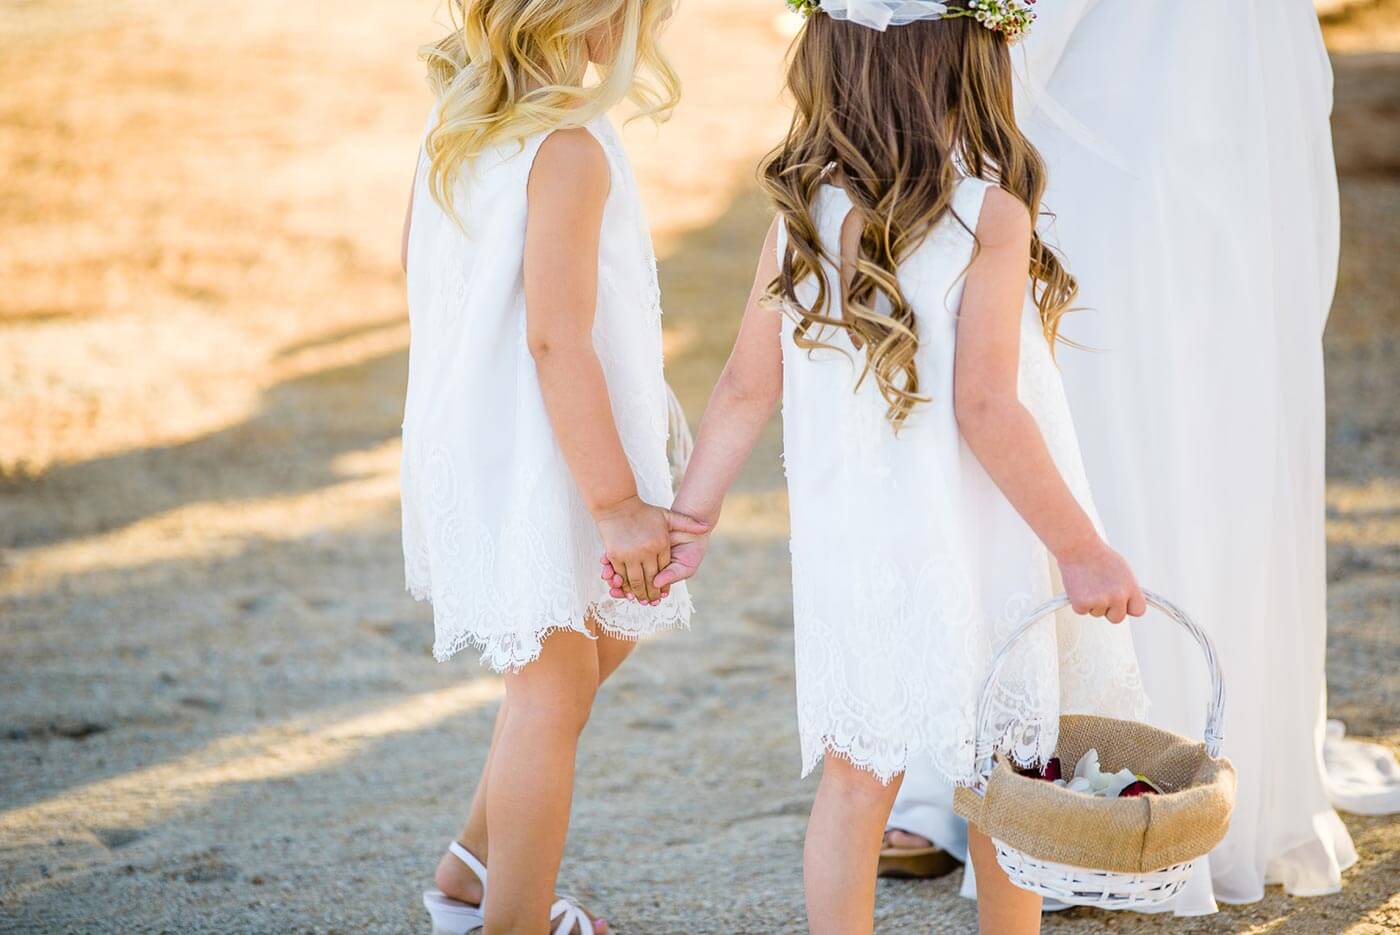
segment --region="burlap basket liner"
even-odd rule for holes
[[[962,786],[955,791],[955,811],[986,834],[1035,858],[1090,869],[1129,873],[1147,873],[1192,860],[1209,852],[1225,835],[1235,799],[1236,774],[1228,759],[1209,757],[1203,743],[1137,722],[1082,715],[1066,715],[1061,718],[1057,752],[1067,780],[1075,764],[1088,749],[1097,748],[1102,769],[1110,773],[1126,767],[1151,779],[1164,793],[1109,799],[1073,792],[1044,780],[1018,775],[1004,758],[999,757],[982,795]]]

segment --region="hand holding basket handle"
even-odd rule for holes
[[[1126,616],[1141,617],[1147,612],[1147,599],[1127,561],[1101,539],[1095,537],[1093,544],[1083,550],[1057,555],[1057,561],[1068,601],[1076,613],[1106,618],[1112,623],[1120,623]]]
[[[1190,635],[1201,650],[1210,675],[1211,693],[1203,734],[1206,751],[1210,757],[1219,757],[1222,742],[1225,698],[1224,676],[1214,643],[1206,632],[1177,606],[1158,594],[1145,590],[1140,592],[1146,604],[1158,610]],[[975,721],[979,740],[988,735],[985,720],[997,680],[1015,645],[1034,627],[1072,603],[1068,594],[1061,594],[1029,611],[993,657],[979,693]],[[992,770],[994,751],[979,742],[978,774],[985,780]]]

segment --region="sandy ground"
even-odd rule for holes
[[[407,333],[397,263],[397,227],[426,99],[412,49],[436,35],[432,2],[33,0],[0,4],[0,834],[0,931],[427,932],[418,899],[482,761],[501,684],[468,658],[439,666],[430,659],[430,617],[401,593],[396,468]],[[647,643],[607,689],[587,734],[563,885],[614,919],[621,935],[799,932],[800,840],[814,784],[796,781],[784,498],[772,434],[743,479],[716,548],[695,631]],[[1329,330],[1331,706],[1358,733],[1400,746],[1397,611],[1400,601],[1400,416],[1395,407],[1400,315],[1400,15],[1396,4],[1355,3],[1328,24],[1338,75],[1338,128],[1346,228],[1341,290]],[[753,162],[780,130],[778,8],[740,0],[686,3],[670,38],[689,98],[671,126],[628,130],[663,254],[671,376],[696,414],[728,348],[767,214],[751,183]],[[1050,918],[1047,932],[1376,932],[1400,929],[1400,823],[1347,817],[1363,857],[1338,896],[1299,901],[1271,889],[1263,903],[1179,922],[1077,910]],[[879,932],[970,932],[975,914],[947,880],[880,886]]]

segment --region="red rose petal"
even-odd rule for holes
[[[1031,778],[1053,781],[1061,778],[1061,764],[1058,757],[1051,757],[1041,768],[1029,767],[1016,767],[1015,772],[1019,775]]]

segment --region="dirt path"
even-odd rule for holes
[[[0,588],[0,931],[426,932],[417,900],[481,762],[500,686],[469,659],[433,664],[428,614],[401,594],[396,472],[406,339],[395,233],[426,100],[411,49],[435,35],[431,2],[303,3],[34,0],[0,7]],[[621,935],[799,932],[801,837],[813,785],[796,781],[785,511],[775,437],[769,436],[728,509],[694,631],[648,643],[610,685],[587,735],[564,886],[615,918]],[[1392,4],[1352,12],[1334,26],[1347,238],[1342,287],[1330,332],[1331,706],[1359,732],[1399,745],[1400,459],[1396,410],[1400,153],[1400,18]],[[689,93],[680,116],[658,134],[641,125],[628,129],[663,257],[671,376],[694,415],[726,354],[767,214],[750,181],[755,159],[780,130],[778,10],[743,0],[686,4],[670,38]],[[1273,889],[1261,904],[1181,922],[1075,911],[1051,918],[1047,932],[1377,932],[1400,927],[1400,828],[1391,820],[1347,818],[1364,856],[1339,897],[1292,901]],[[948,881],[881,886],[880,932],[971,931],[973,911]]]

